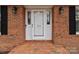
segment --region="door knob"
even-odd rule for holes
[[[33,28],[33,23],[32,26]]]

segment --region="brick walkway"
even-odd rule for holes
[[[63,47],[64,46],[57,45],[53,45],[52,42],[45,42],[39,41],[41,42],[26,42],[19,46],[18,46],[11,50],[9,54],[47,54],[60,53],[68,53],[70,52]]]

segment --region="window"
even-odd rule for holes
[[[1,6],[0,8],[0,36],[1,34]]]
[[[76,25],[76,34],[79,34],[79,6],[74,7],[77,8],[75,10],[76,12],[75,13]]]
[[[79,34],[79,6],[70,6],[69,9],[69,33],[72,34]]]
[[[69,6],[69,34],[73,35],[78,34],[79,34],[79,6]]]

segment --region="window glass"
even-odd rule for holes
[[[47,24],[50,24],[50,10],[47,14]]]
[[[28,11],[28,23],[30,26],[31,22],[31,13],[32,12]]]
[[[0,8],[0,35],[1,33],[1,6]]]

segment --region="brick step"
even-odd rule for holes
[[[27,42],[23,44],[16,47],[9,52],[9,54],[56,54],[60,53],[63,54],[61,53],[65,54],[70,52],[62,46],[60,45],[55,45],[51,43],[53,42]]]

